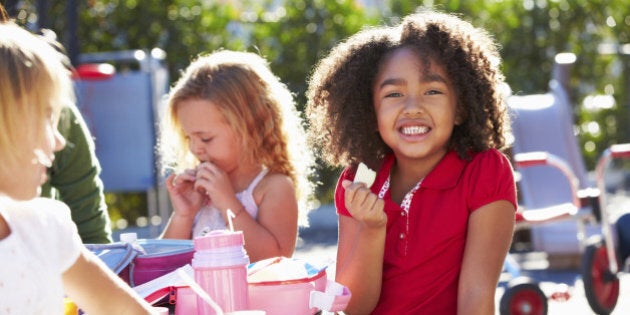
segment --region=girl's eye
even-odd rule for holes
[[[387,98],[392,97],[401,97],[402,95],[402,93],[396,92],[393,92],[385,94],[386,99]]]
[[[438,90],[430,90],[425,93],[428,95],[435,95],[442,94],[442,92]]]
[[[211,138],[200,138],[200,139],[203,143],[207,143],[211,141],[213,139]]]

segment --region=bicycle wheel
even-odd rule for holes
[[[548,307],[547,298],[545,294],[533,280],[527,277],[519,277],[510,281],[507,288],[500,301],[500,315],[546,315],[548,311]]]
[[[588,302],[592,310],[596,313],[602,315],[611,313],[616,305],[619,294],[619,278],[609,270],[609,263],[606,246],[604,240],[600,238],[595,238],[590,240],[585,250],[582,262],[581,271],[584,284],[585,294]]]

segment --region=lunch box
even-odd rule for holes
[[[249,309],[265,310],[267,315],[284,315],[288,314],[301,315],[311,315],[316,313],[320,310],[332,312],[344,311],[351,296],[348,288],[328,279],[325,267],[314,266],[303,260],[294,258],[276,257],[248,265]]]
[[[194,254],[193,244],[191,240],[157,239],[139,239],[136,243],[143,248],[144,253],[138,251],[129,244],[124,243],[98,244],[86,244],[86,247],[93,252],[102,260],[116,273],[132,287],[139,285],[159,277],[175,270],[178,268],[190,263]]]

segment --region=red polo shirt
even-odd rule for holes
[[[515,183],[510,162],[503,154],[496,150],[492,149],[474,155],[470,161],[461,160],[455,152],[448,152],[430,173],[425,178],[413,196],[408,214],[392,200],[389,189],[384,195],[385,209],[388,218],[385,248],[381,297],[373,314],[456,314],[458,281],[464,250],[469,215],[478,208],[495,201],[505,200],[517,207]],[[345,179],[353,180],[355,171],[347,169],[340,175],[335,194],[335,201],[338,214],[350,216],[344,205],[344,190],[340,182]],[[388,178],[395,159],[394,155],[386,156],[371,189],[377,195]]]

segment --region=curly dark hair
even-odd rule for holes
[[[462,116],[463,122],[455,127],[448,146],[464,159],[469,159],[471,154],[492,148],[506,149],[506,136],[510,131],[507,110],[502,92],[504,85],[504,77],[499,68],[501,62],[498,47],[487,33],[454,15],[428,10],[406,16],[399,25],[394,27],[384,26],[365,29],[352,36],[331,50],[329,54],[319,62],[311,76],[307,93],[308,100],[306,112],[310,122],[309,139],[314,146],[322,150],[321,155],[330,165],[356,164],[361,161],[373,168],[377,168],[382,158],[392,151],[381,138],[377,130],[376,116],[373,104],[372,89],[382,60],[391,52],[402,47],[408,47],[415,50],[425,64],[434,63],[444,68],[457,93],[457,110]]]

